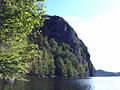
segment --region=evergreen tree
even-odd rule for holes
[[[61,57],[57,56],[59,57],[57,58],[55,63],[56,69],[55,67],[56,71],[55,69],[56,73],[54,73],[58,76],[67,76],[67,72],[66,67]]]

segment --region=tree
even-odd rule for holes
[[[35,2],[38,1],[45,1],[43,0],[1,0],[0,3],[0,74],[1,78],[6,79],[11,78],[15,78],[20,77],[24,74],[27,73],[28,62],[30,62],[29,53],[35,49],[35,47],[33,44],[31,49],[30,47],[31,43],[29,41],[27,36],[35,29],[32,28],[37,28],[42,27],[45,18],[41,16],[45,13],[43,4],[41,3],[40,3],[36,5]],[[39,33],[40,33],[38,29],[37,31],[33,33],[34,35],[35,36],[36,36],[36,32]],[[38,7],[39,5],[39,9]],[[38,12],[39,10],[39,14]]]
[[[55,69],[56,73],[54,73],[58,76],[67,76],[67,72],[66,67],[61,57],[57,56],[59,57],[57,58],[55,63],[56,65],[55,64],[56,68],[55,67],[56,71]]]

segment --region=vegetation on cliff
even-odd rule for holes
[[[37,0],[26,0],[27,1],[21,0],[1,0],[0,5],[0,36],[0,77],[4,79],[14,78],[21,77],[26,74],[32,75],[43,76],[69,76],[67,77],[78,76],[82,77],[85,76],[93,76],[94,74],[94,68],[90,60],[90,56],[87,50],[87,48],[82,41],[78,38],[76,33],[66,21],[60,17],[56,16],[42,16],[45,12],[43,9],[43,4],[39,3],[40,6],[36,6],[34,2],[39,0]],[[48,17],[50,19],[46,20],[45,19]],[[43,25],[44,20],[45,20],[44,26]]]
[[[40,62],[39,60],[35,60],[37,61],[33,63],[37,65],[31,66],[30,73],[31,75],[48,76],[70,76],[68,77],[75,76],[85,76],[87,73],[85,69],[86,69],[87,63],[85,62],[81,65],[78,60],[74,53],[73,54],[72,49],[68,44],[62,43],[61,45],[56,42],[53,38],[49,40],[48,40],[47,36],[43,36],[42,34],[39,34],[40,38],[34,38],[33,41],[35,44],[38,44],[39,48],[43,55],[42,56]],[[31,35],[30,38],[33,38]]]
[[[40,67],[37,67],[41,64],[37,61],[38,62],[34,62],[37,64],[36,72],[37,73],[33,72],[31,74],[43,76],[69,76],[67,77],[78,76],[82,77],[85,76],[93,76],[95,71],[95,70],[90,60],[90,56],[88,52],[87,48],[82,41],[83,40],[80,40],[75,32],[71,26],[62,18],[58,16],[46,16],[50,18],[44,22],[44,25],[40,30],[43,32],[35,34],[37,35],[36,38],[33,34],[29,35],[29,40],[30,38],[31,42],[38,45],[39,49],[43,54],[42,58],[41,56],[41,62],[44,63],[40,65],[45,67],[41,68],[45,70],[40,73],[39,74]],[[43,72],[45,74],[40,74]],[[51,72],[48,71],[51,70]],[[37,28],[36,29],[37,31]],[[47,64],[44,64],[45,63]],[[47,69],[44,69],[45,68]]]

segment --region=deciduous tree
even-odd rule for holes
[[[27,37],[34,29],[32,28],[38,28],[42,26],[45,19],[45,18],[41,16],[45,13],[44,8],[43,1],[45,0],[0,0],[0,77],[4,78],[4,79],[20,77],[27,72],[28,63],[30,60],[29,56],[32,51],[34,51],[35,47],[35,45],[31,45],[30,41],[29,43],[28,41],[28,37]],[[36,36],[36,32],[40,34],[39,30],[35,32],[34,31],[34,36]],[[40,1],[40,3],[39,4],[35,4],[36,1]],[[34,53],[33,55],[35,55]]]

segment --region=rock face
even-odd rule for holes
[[[85,62],[87,62],[86,70],[87,74],[87,76],[94,76],[95,72],[94,66],[92,64],[90,60],[90,55],[88,51],[86,46],[85,45],[82,40],[79,39],[76,33],[70,25],[62,18],[58,16],[49,16],[48,15],[49,19],[45,21],[43,28],[41,29],[43,34],[43,35],[47,35],[48,36],[48,40],[52,39],[51,38],[55,39],[56,42],[60,44],[65,43],[69,45],[73,50],[73,52],[77,57],[79,61],[80,64],[83,64],[85,60]]]

